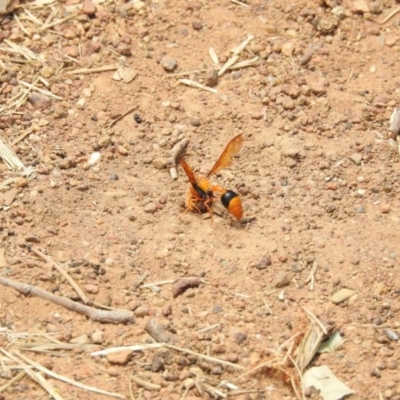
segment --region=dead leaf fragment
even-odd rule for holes
[[[325,400],[339,400],[353,393],[353,392],[349,387],[339,380],[327,366],[322,366],[318,367],[314,367],[306,371],[303,377],[303,381],[304,389],[312,386],[319,390],[321,397]]]

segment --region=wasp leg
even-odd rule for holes
[[[198,211],[199,214],[201,214],[201,210],[198,208],[196,204],[197,202],[202,200],[199,196],[199,198],[193,196],[191,192],[188,192],[186,200],[186,207],[185,211],[181,214],[179,218],[181,218],[189,211]]]

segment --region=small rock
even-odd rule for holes
[[[33,243],[40,243],[40,239],[34,236],[26,236],[25,239],[26,242]]]
[[[156,204],[154,203],[151,203],[147,204],[144,208],[144,212],[152,214],[156,212],[158,208]]]
[[[76,162],[74,159],[70,158],[66,159],[61,160],[58,164],[58,167],[62,170],[67,170],[75,167],[76,166]]]
[[[354,164],[358,166],[359,165],[361,165],[362,159],[362,154],[357,152],[358,153],[354,153],[350,156],[350,160],[354,162]]]
[[[117,148],[118,153],[125,156],[128,155],[128,151],[124,146],[120,145]]]
[[[260,261],[252,265],[254,267],[260,270],[265,269],[272,264],[271,258],[269,255],[265,255],[267,256],[262,257]]]
[[[96,7],[94,3],[90,0],[84,0],[82,9],[83,13],[87,15],[92,16],[94,15],[96,11]]]
[[[284,97],[281,103],[284,110],[293,110],[295,107],[295,102],[289,97]]]
[[[236,71],[234,72],[233,72],[232,76],[233,80],[237,80],[241,78],[242,77],[242,73],[240,71]]]
[[[313,93],[316,95],[322,95],[326,94],[327,91],[325,85],[325,81],[323,80],[309,80],[311,81],[307,82],[310,89],[312,93]]]
[[[174,59],[167,56],[165,56],[161,59],[160,64],[161,66],[165,71],[169,72],[173,71],[176,67],[177,65],[177,61]]]
[[[391,208],[389,204],[385,204],[381,206],[381,212],[382,214],[386,214],[389,213]]]
[[[104,135],[98,140],[98,144],[100,148],[104,148],[108,147],[111,143],[111,137],[108,135]]]
[[[273,286],[277,288],[282,288],[287,286],[290,285],[290,280],[287,276],[285,272],[281,271],[276,276],[273,282]]]
[[[192,25],[193,29],[197,30],[201,30],[203,27],[203,25],[201,21],[197,20],[193,20],[192,23]]]
[[[123,350],[121,351],[115,352],[107,354],[106,357],[109,363],[112,364],[119,365],[123,365],[127,364],[130,360],[132,356],[132,351],[130,350]]]
[[[354,291],[346,288],[342,288],[331,297],[331,301],[335,304],[339,304],[351,297],[355,295],[357,293]]]
[[[172,313],[172,308],[171,304],[168,304],[164,306],[161,311],[162,311],[162,315],[165,317],[167,317],[171,315]]]
[[[19,188],[22,188],[27,186],[28,184],[28,180],[25,178],[21,177],[17,177],[15,180],[15,186]]]
[[[355,12],[365,13],[369,13],[370,12],[368,4],[368,2],[364,0],[354,0],[353,3],[353,7]]]
[[[68,114],[66,109],[62,104],[58,103],[57,103],[54,105],[53,116],[55,119],[59,119],[67,117]]]
[[[51,99],[48,97],[44,95],[34,92],[29,95],[28,100],[36,109],[44,109],[48,108],[51,104]]]
[[[234,327],[230,330],[229,336],[230,335],[236,343],[240,345],[241,344],[247,339],[247,333],[240,328]]]
[[[86,292],[92,294],[97,294],[99,290],[99,287],[97,285],[89,284],[88,285],[84,285],[86,286],[84,287]]]
[[[91,339],[94,344],[102,344],[104,341],[104,332],[102,331],[96,331],[91,334]]]
[[[92,40],[91,40],[87,42],[86,42],[82,49],[82,56],[89,56],[97,52],[101,48],[101,44],[100,42],[96,42]]]
[[[139,318],[142,318],[149,315],[149,309],[146,307],[144,306],[140,306],[136,308],[134,312],[135,316]]]
[[[120,54],[124,56],[128,57],[132,56],[132,53],[131,46],[125,43],[120,43],[117,48],[116,51]],[[128,83],[136,77],[137,73],[137,71],[133,71],[130,75],[129,79],[124,79],[124,77],[122,77],[125,83]],[[128,80],[128,82],[125,81]]]
[[[47,79],[51,78],[54,74],[54,68],[53,68],[49,66],[44,66],[40,71],[39,73],[43,78]]]
[[[278,254],[278,259],[281,263],[285,263],[287,260],[288,259],[287,254],[283,253],[279,253],[281,254]]]
[[[372,293],[376,295],[383,295],[388,293],[388,288],[384,283],[380,282],[376,282],[373,286],[372,289]]]
[[[82,334],[70,340],[70,343],[74,344],[83,345],[88,344],[91,342],[86,334]]]
[[[158,157],[153,160],[153,165],[156,169],[161,170],[165,169],[167,166],[167,159],[163,157]]]
[[[146,5],[145,2],[142,1],[138,1],[133,3],[133,8],[137,10],[138,11],[144,8],[145,8]]]
[[[218,81],[218,72],[217,70],[213,68],[210,68],[206,71],[204,83],[206,86],[213,87],[217,85]]]
[[[164,360],[156,353],[153,358],[152,360],[151,367],[151,371],[154,372],[159,372],[164,370],[165,369]]]
[[[201,126],[201,122],[200,118],[194,117],[190,119],[190,124],[195,127],[197,127]]]

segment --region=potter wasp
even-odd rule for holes
[[[206,177],[196,177],[191,168],[182,157],[178,160],[189,179],[190,185],[186,200],[186,204],[187,210],[201,212],[209,211],[212,217],[213,213],[211,207],[214,200],[219,198],[224,206],[228,211],[232,215],[239,221],[243,215],[243,208],[240,198],[237,193],[231,190],[227,190],[220,186],[211,184],[209,178],[213,175],[225,168],[231,165],[234,156],[239,153],[243,145],[243,139],[241,133],[230,141],[221,155]]]

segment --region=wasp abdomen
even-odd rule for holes
[[[237,193],[231,190],[227,190],[221,197],[221,201],[223,205],[228,211],[230,213],[238,220],[242,219],[243,213],[243,209],[242,204],[240,198]]]

